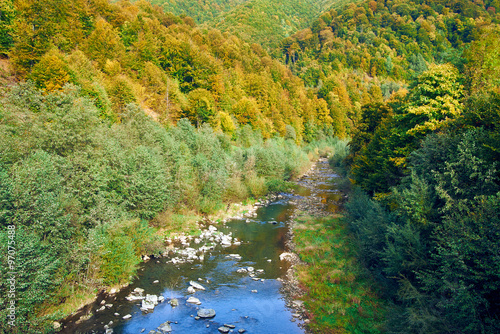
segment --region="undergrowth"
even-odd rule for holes
[[[313,218],[309,216],[302,215],[297,219],[298,223],[295,229],[295,238],[296,250],[303,263],[296,267],[299,282],[306,292],[303,298],[310,320],[309,329],[315,333],[382,333],[384,328],[384,317],[386,306],[376,292],[376,285],[367,269],[357,260],[357,249],[355,241],[349,234],[347,226],[342,217]]]

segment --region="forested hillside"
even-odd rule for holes
[[[312,27],[296,34],[283,42],[284,59],[293,70],[328,103],[345,101],[346,111],[361,107],[354,121],[349,156],[344,162],[350,171],[349,176],[358,187],[347,204],[348,222],[361,247],[360,257],[385,288],[384,293],[395,305],[388,316],[386,330],[396,333],[497,333],[500,329],[500,284],[499,258],[500,214],[500,174],[498,170],[500,143],[499,133],[500,107],[499,37],[498,2],[415,2],[365,1],[325,13]]]
[[[235,8],[239,5],[250,0],[169,0],[150,0],[151,4],[158,5],[166,12],[170,12],[176,15],[183,15],[191,17],[199,24],[205,22],[216,21],[221,16]]]
[[[10,9],[14,6],[18,9],[16,17],[6,18],[14,23],[3,28],[4,39],[2,46],[21,78],[32,80],[37,87],[49,92],[59,89],[68,83],[81,86],[83,95],[93,98],[104,118],[119,119],[125,104],[132,102],[139,104],[154,118],[164,123],[173,124],[182,117],[187,117],[198,125],[206,121],[216,128],[230,133],[236,124],[249,124],[261,130],[265,139],[277,133],[285,136],[287,124],[293,128],[299,141],[304,135],[311,135],[318,126],[331,126],[332,120],[325,102],[307,91],[300,80],[291,74],[290,70],[272,58],[258,45],[245,42],[238,38],[213,29],[199,30],[188,16],[183,20],[145,2],[111,4],[106,1],[75,1],[69,2],[11,2]]]
[[[331,110],[342,109],[342,113],[332,113],[350,127],[359,119],[362,105],[385,101],[395,92],[405,93],[411,80],[427,69],[430,63],[451,63],[462,71],[465,59],[461,55],[468,47],[469,43],[478,38],[483,30],[498,21],[498,3],[492,1],[483,4],[467,1],[431,1],[360,1],[324,13],[309,27],[282,41],[281,46],[283,61],[288,64],[295,74],[302,78],[307,86],[315,89],[319,97],[325,99]]]
[[[227,31],[237,35],[247,41],[253,41],[260,44],[265,48],[271,50],[277,47],[282,39],[306,27],[325,10],[335,3],[343,1],[333,0],[324,0],[320,1],[310,0],[287,1],[279,0],[250,0],[223,15],[209,24],[222,31]]]
[[[214,29],[199,29],[189,17],[180,18],[146,2],[62,1],[17,0],[1,2],[0,29],[1,77],[0,118],[0,196],[1,252],[6,255],[9,238],[15,233],[15,261],[2,257],[2,278],[16,269],[15,330],[19,333],[50,332],[54,330],[52,323],[92,300],[98,291],[130,281],[143,254],[160,254],[165,236],[175,232],[197,232],[196,220],[222,209],[231,203],[286,189],[287,183],[306,169],[313,158],[332,142],[326,135],[333,135],[332,118],[324,100],[318,98],[284,65],[270,57],[262,47]],[[9,283],[3,279],[0,286],[1,316],[6,319],[13,297],[8,297]],[[0,331],[10,332],[14,327],[3,321]]]
[[[245,41],[262,45],[265,49],[272,50],[278,46],[282,39],[306,27],[316,19],[323,11],[327,10],[333,5],[337,6],[353,0],[303,0],[293,1],[271,0],[241,0],[221,1],[217,0],[203,1],[150,0],[151,3],[159,5],[166,12],[171,12],[177,15],[186,15],[191,17],[198,23],[203,23],[204,27],[214,27],[223,32],[228,32],[238,36]]]

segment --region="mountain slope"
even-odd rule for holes
[[[197,23],[203,23],[207,27],[214,27],[224,32],[229,32],[238,36],[247,42],[260,44],[266,48],[272,48],[277,46],[280,40],[307,26],[324,11],[331,7],[350,2],[349,0],[303,0],[291,1],[277,0],[206,0],[200,1],[190,0],[186,1],[170,0],[149,0],[153,4],[158,5],[166,11],[179,15],[183,14],[192,17]]]
[[[250,0],[148,0],[154,5],[158,5],[166,12],[171,12],[177,15],[185,15],[193,18],[198,23],[203,23],[203,22],[216,20],[218,16],[228,12],[240,5]]]

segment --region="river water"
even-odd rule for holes
[[[240,245],[232,245],[226,248],[217,243],[213,249],[205,252],[203,260],[177,264],[167,263],[167,258],[152,259],[142,264],[133,283],[115,295],[106,298],[103,303],[107,305],[103,311],[96,311],[103,306],[100,300],[91,306],[93,317],[80,323],[66,323],[65,333],[105,333],[108,327],[108,332],[129,334],[148,333],[167,321],[171,321],[172,333],[219,333],[218,328],[226,324],[235,326],[232,332],[237,333],[242,328],[247,333],[281,333],[285,334],[304,333],[302,326],[303,321],[293,315],[296,311],[288,307],[282,292],[282,280],[290,265],[287,261],[280,261],[280,254],[286,251],[286,243],[289,231],[289,225],[299,207],[303,209],[328,211],[335,210],[335,204],[340,198],[331,181],[336,176],[329,168],[326,160],[320,160],[312,172],[301,179],[298,183],[299,187],[293,194],[281,194],[278,199],[258,209],[255,217],[229,220],[225,225],[216,225],[218,232],[229,234],[241,241]],[[143,313],[140,309],[141,301],[129,301],[124,299],[137,287],[144,289],[144,294],[152,294],[165,297],[165,301],[157,305],[152,313]],[[216,317],[209,319],[195,319],[198,308],[215,309]],[[186,292],[190,281],[196,281],[207,290],[197,290],[193,295]],[[254,277],[236,270],[249,267],[254,268]],[[192,295],[200,300],[201,305],[196,305],[185,302]],[[173,307],[167,302],[175,297],[179,302],[178,307]],[[197,248],[205,243],[192,243],[190,247]],[[130,319],[124,320],[123,315],[132,315]]]

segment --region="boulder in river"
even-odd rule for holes
[[[141,300],[145,298],[143,295],[144,289],[139,288],[135,288],[130,294],[130,295],[126,297],[127,300],[132,301]]]
[[[191,296],[192,297],[189,297],[186,301],[186,302],[198,305],[202,304],[201,303],[199,299]]]
[[[192,294],[196,292],[195,288],[193,286],[189,286],[187,289],[187,292],[190,294]]]
[[[200,309],[199,311],[198,309],[197,315],[201,318],[211,318],[215,317],[216,313],[215,310],[211,309]]]
[[[196,282],[192,281],[190,281],[189,284],[196,289],[201,290],[205,290],[205,288],[200,284]]]
[[[147,294],[144,300],[142,300],[142,304],[141,309],[143,311],[149,311],[154,309],[154,308],[158,303],[158,297],[155,295],[153,295]]]
[[[281,261],[286,260],[284,261],[294,262],[298,261],[298,257],[295,253],[285,252],[281,254],[280,253],[280,257],[279,255]]]
[[[162,324],[157,328],[160,333],[168,333],[172,331],[171,324],[170,326],[169,322],[166,322]]]
[[[177,307],[179,305],[179,301],[175,298],[174,298],[170,300],[169,303],[172,307]]]
[[[222,326],[223,327],[219,327],[218,330],[219,332],[224,333],[229,333],[230,329],[228,327]]]

